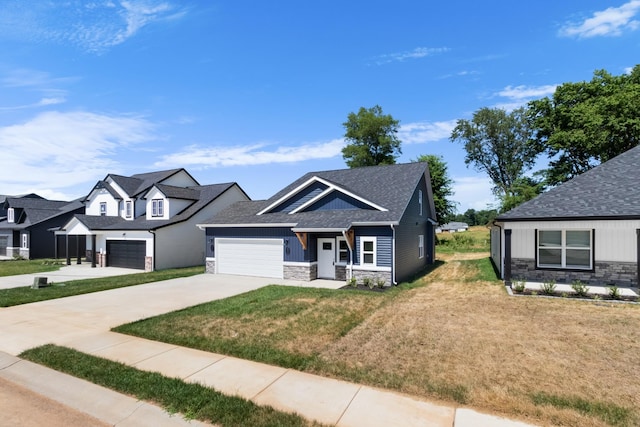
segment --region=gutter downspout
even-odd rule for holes
[[[395,228],[393,224],[390,225],[390,226],[392,230],[392,283],[395,287],[397,285],[396,276],[396,232]]]

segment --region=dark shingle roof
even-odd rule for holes
[[[631,218],[640,218],[640,188],[638,184],[640,180],[640,145],[576,177],[501,215],[496,219],[505,221],[528,220]]]
[[[197,200],[200,196],[200,191],[192,187],[187,188],[161,184],[155,184],[154,186],[160,190],[166,197],[171,198],[181,199],[188,200]]]
[[[194,202],[192,203],[182,211],[167,220],[147,220],[145,215],[132,220],[126,220],[119,216],[108,216],[76,215],[76,218],[91,230],[153,230],[185,221],[189,219],[237,183],[222,183],[218,184],[188,187],[187,189],[181,187],[163,186],[164,190],[170,193],[181,193],[179,189],[187,190],[188,195],[195,196]]]
[[[0,224],[0,228],[5,229],[10,229],[25,228],[66,213],[82,208],[83,204],[79,199],[72,201],[56,201],[39,198],[23,197],[8,197],[5,201],[5,206],[21,210],[20,218],[16,218],[17,223],[9,223],[4,221]]]
[[[237,202],[224,210],[210,220],[207,224],[237,225],[242,224],[281,224],[294,225],[298,229],[344,229],[355,223],[390,223],[400,221],[420,180],[428,171],[427,163],[409,163],[403,164],[312,172],[305,174],[267,200],[244,202]],[[284,212],[272,212],[256,215],[314,177],[328,181],[349,192],[388,210],[382,211],[374,209],[350,210],[331,210],[302,212],[291,214]],[[425,199],[432,203],[431,198],[425,194]]]

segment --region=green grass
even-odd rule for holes
[[[323,289],[272,285],[243,294],[203,304],[163,315],[116,327],[115,331],[179,345],[238,357],[300,370],[306,370],[318,363],[318,354],[330,343],[345,335],[390,298],[392,294],[363,291],[338,291]]]
[[[0,290],[0,307],[5,307],[77,295],[124,287],[159,281],[182,277],[186,277],[203,273],[204,267],[198,266],[188,268],[170,269],[151,272],[131,274],[126,275],[70,281],[60,284],[55,283],[51,286],[32,290],[30,286]]]
[[[596,417],[613,426],[626,426],[637,425],[632,410],[611,403],[593,402],[577,397],[568,397],[539,392],[531,396],[532,401],[537,405],[550,405],[562,409],[570,409],[575,410],[586,415]]]
[[[489,230],[485,227],[475,226],[464,232],[452,233],[440,233],[436,235],[436,252],[444,253],[467,252],[488,252],[490,248]]]
[[[500,280],[497,275],[490,258],[488,257],[485,258],[469,260],[463,260],[457,261],[463,265],[468,265],[476,271],[477,271],[476,275],[470,280],[475,281],[498,281]]]
[[[34,273],[56,271],[60,269],[64,264],[64,260],[42,259],[36,260],[12,260],[0,261],[0,277]]]
[[[142,371],[122,364],[82,353],[71,349],[50,345],[46,345],[23,352],[20,357],[108,388],[124,394],[132,395],[139,399],[156,403],[171,413],[182,413],[185,417],[224,426],[288,427],[305,426],[319,426],[320,424],[308,421],[298,415],[282,412],[267,406],[261,406],[240,397],[227,396],[201,384],[187,383],[178,379],[166,377],[158,373]]]

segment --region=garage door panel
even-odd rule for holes
[[[283,278],[283,241],[280,239],[233,239],[225,238],[223,239],[216,239],[216,264],[218,273],[264,277]]]
[[[107,240],[107,262],[109,266],[125,268],[145,269],[146,245],[146,241],[122,240]]]

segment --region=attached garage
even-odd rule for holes
[[[248,239],[226,238],[216,238],[215,243],[216,265],[217,273],[239,275],[279,278],[283,278],[283,239]]]
[[[141,269],[145,270],[146,245],[146,241],[126,240],[107,240],[106,246],[107,250],[107,266],[126,268]]]

